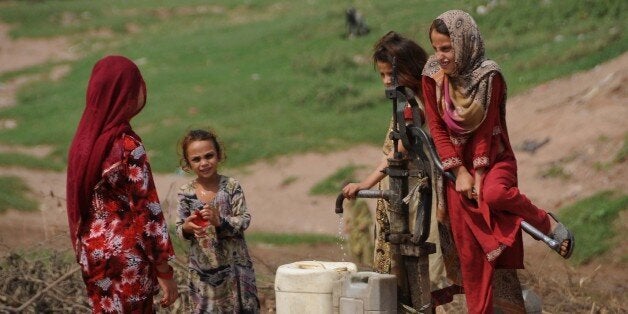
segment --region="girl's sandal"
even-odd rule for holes
[[[560,255],[567,260],[572,254],[575,246],[575,240],[574,236],[557,218],[553,213],[547,211],[547,214],[551,216],[557,223],[555,227],[553,232],[547,235],[559,243],[557,246],[552,248]],[[561,253],[562,244],[566,239],[568,242],[567,252],[563,255]]]

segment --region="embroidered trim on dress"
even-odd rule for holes
[[[122,163],[119,161],[102,171],[101,178],[97,183],[94,188],[94,190],[98,190],[103,185],[105,181],[107,181],[114,185],[117,180],[118,180],[118,176],[117,171],[122,168]]]
[[[97,188],[94,188],[95,193],[92,199],[92,206],[95,208],[103,208],[104,204],[103,196],[98,192]]]
[[[474,169],[482,167],[486,167],[489,166],[489,158],[486,156],[478,156],[473,159],[473,165]]]
[[[444,170],[448,170],[455,167],[462,165],[462,161],[460,158],[456,157],[452,157],[445,159],[442,161]]]
[[[487,258],[488,261],[491,262],[495,260],[496,258],[500,256],[507,246],[504,244],[500,244],[498,248],[486,254]]]
[[[121,162],[119,161],[115,163],[111,165],[111,166],[104,170],[103,171],[101,176],[105,177],[108,173],[108,172],[112,171],[117,168],[121,166]]]
[[[502,131],[500,126],[498,125],[494,127],[492,135],[496,135],[501,134]]]
[[[456,136],[450,135],[450,139],[452,144],[456,146],[458,146],[462,145],[466,143],[468,139],[468,137],[464,136]]]

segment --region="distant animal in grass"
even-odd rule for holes
[[[345,14],[346,20],[346,38],[352,38],[362,36],[367,34],[370,32],[370,28],[367,25],[364,16],[353,7],[351,7],[346,10]]]

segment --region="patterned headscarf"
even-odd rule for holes
[[[77,235],[82,221],[90,207],[94,188],[101,177],[103,163],[109,152],[115,139],[119,137],[124,133],[135,136],[129,122],[143,107],[144,103],[138,106],[139,94],[141,89],[146,96],[145,83],[137,66],[130,60],[121,56],[108,56],[98,61],[94,66],[87,89],[86,106],[69,150],[68,158],[67,181],[66,191],[68,220],[72,244],[76,245]]]
[[[454,52],[454,60],[456,67],[454,73],[445,75],[438,62],[436,55],[432,55],[427,61],[422,74],[433,78],[438,86],[437,91],[437,97],[440,113],[449,127],[458,134],[467,134],[472,132],[484,121],[490,102],[491,93],[490,89],[493,76],[500,72],[500,68],[494,61],[486,59],[484,53],[484,45],[482,37],[474,20],[468,13],[460,10],[450,10],[436,17],[444,22],[448,30]]]

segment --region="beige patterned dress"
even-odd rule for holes
[[[209,205],[219,208],[221,225],[216,227],[209,225],[206,230],[207,236],[200,239],[183,234],[182,226],[186,218],[204,205],[196,196],[193,181],[182,186],[178,194],[178,208],[177,233],[180,238],[188,240],[190,244],[188,265],[190,270],[189,287],[193,306],[192,313],[259,313],[260,309],[253,266],[244,237],[244,230],[248,228],[251,218],[248,212],[243,191],[238,181],[232,178],[221,175],[218,192]]]

